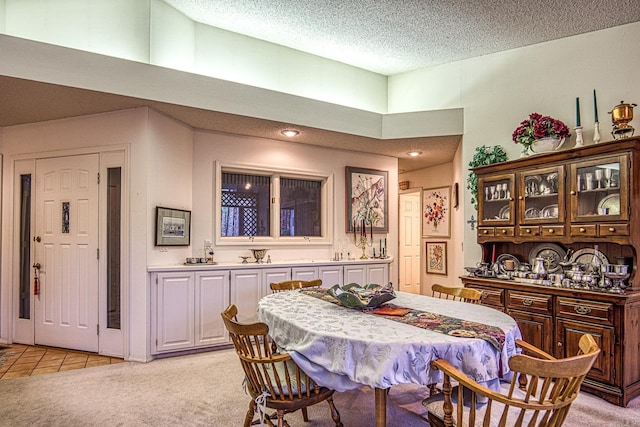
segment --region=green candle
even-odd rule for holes
[[[581,126],[580,113],[579,97],[577,97],[576,100],[576,126]]]
[[[594,112],[595,122],[597,123],[599,122],[598,118],[597,101],[596,95],[596,91],[594,88],[593,93],[594,108]]]

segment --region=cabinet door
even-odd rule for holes
[[[570,165],[571,222],[587,222],[592,223],[604,221],[619,221],[628,219],[628,184],[629,180],[628,171],[629,163],[627,154],[574,163]]]
[[[271,283],[277,283],[291,280],[291,268],[271,268],[262,270],[262,280],[264,288],[263,293],[265,295],[271,293],[270,286]]]
[[[318,267],[293,267],[291,270],[291,274],[292,280],[303,280],[308,281],[320,278],[319,275]]]
[[[217,345],[230,342],[227,331],[219,314],[226,309],[229,304],[229,271],[220,271],[216,272],[197,273],[195,277],[195,346],[199,347]]]
[[[480,177],[478,181],[478,226],[501,226],[514,225],[515,221],[515,190],[514,186],[515,178],[515,174],[506,174],[502,175],[495,175],[490,178]]]
[[[322,266],[318,268],[319,277],[322,281],[322,288],[329,288],[337,284],[341,286],[343,285],[343,266]]]
[[[553,342],[553,322],[551,317],[543,315],[517,310],[509,309],[508,314],[515,319],[521,332],[523,340],[550,354],[554,353]]]
[[[193,347],[195,338],[194,325],[194,273],[180,272],[174,273],[158,273],[154,284],[155,310],[153,314],[155,330],[155,346],[156,352],[174,351]]]
[[[344,268],[344,284],[355,283],[362,286],[367,284],[367,273],[365,265],[345,265]]]
[[[569,357],[578,354],[579,346],[579,340],[583,334],[587,333],[591,334],[594,338],[601,351],[587,377],[599,381],[609,383],[613,383],[615,378],[614,373],[615,369],[614,360],[614,331],[613,327],[575,321],[558,318],[556,321],[556,347],[555,356],[559,358]],[[620,371],[618,375],[623,374]]]
[[[564,169],[561,165],[556,167],[542,168],[537,168],[534,170],[522,172],[518,175],[519,188],[518,203],[518,224],[522,225],[545,224],[562,224],[565,220],[565,204],[564,188],[565,184]],[[555,234],[557,229],[553,229]]]
[[[265,294],[263,287],[261,269],[247,269],[245,270],[232,270],[230,275],[231,279],[230,286],[231,303],[235,305],[238,309],[238,313],[237,317],[239,322],[244,323],[253,323],[258,321],[257,316],[257,308],[258,302]]]
[[[367,276],[367,284],[377,284],[381,286],[386,285],[389,281],[388,264],[375,264],[366,266]]]

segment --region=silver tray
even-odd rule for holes
[[[583,264],[588,266],[586,273],[591,273],[594,271],[593,266],[596,265],[602,266],[610,263],[606,255],[602,252],[598,250],[591,248],[585,248],[577,251],[571,256],[571,262],[574,263]]]
[[[566,252],[558,245],[550,243],[544,243],[536,246],[529,252],[529,264],[534,265],[535,258],[541,257],[546,259],[547,273],[556,273],[562,271],[562,267],[559,263],[564,259]]]

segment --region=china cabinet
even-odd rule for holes
[[[577,353],[579,337],[586,332],[594,335],[602,351],[584,383],[583,389],[623,407],[640,392],[640,277],[637,273],[637,255],[640,248],[640,137],[536,155],[473,169],[478,177],[478,218],[477,240],[482,248],[482,262],[494,268],[483,274],[462,277],[463,285],[483,291],[483,303],[510,314],[517,322],[525,340],[558,357],[566,357]],[[516,274],[505,274],[501,259],[513,260],[515,268],[523,271],[539,262],[541,257],[548,272],[569,276],[568,266],[578,264],[587,269],[574,276],[593,275],[592,282],[538,280]],[[623,288],[617,289],[605,281],[604,269],[607,264],[624,264],[628,267],[630,275]]]

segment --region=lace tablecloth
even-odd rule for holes
[[[505,334],[505,342],[502,351],[497,351],[487,342],[482,339],[455,337],[350,309],[303,294],[299,290],[269,294],[260,300],[258,306],[258,318],[269,325],[271,336],[279,347],[289,352],[302,369],[320,384],[338,391],[345,391],[365,385],[384,389],[400,383],[430,384],[442,382],[442,372],[430,370],[429,362],[442,357],[476,381],[494,389],[499,389],[499,379],[508,376],[508,358],[517,353],[515,342],[521,335],[514,318],[489,307],[399,292],[393,302],[397,305],[499,327]]]

